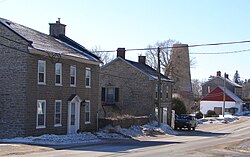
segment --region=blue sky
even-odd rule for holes
[[[153,44],[159,41],[163,41],[171,38],[190,45],[198,44],[250,40],[250,9],[250,1],[246,0],[242,0],[238,1],[234,0],[178,0],[0,0],[0,17],[10,20],[48,34],[49,30],[49,23],[55,22],[57,18],[61,18],[61,23],[67,24],[66,31],[66,35],[83,45],[89,49],[98,46],[105,50],[114,50],[121,46],[127,49],[136,48],[145,48],[149,44]],[[250,65],[250,51],[238,53],[222,55],[200,55],[191,53],[204,52],[224,52],[250,49],[250,43],[245,44],[240,44],[220,46],[214,46],[194,48],[189,49],[191,58],[195,58],[196,65],[191,70],[192,79],[206,80],[211,75],[215,75],[218,70],[228,73],[231,79],[237,69],[242,79],[250,79],[249,69]],[[139,54],[144,54],[144,51],[134,51],[126,53],[126,58],[136,61]]]

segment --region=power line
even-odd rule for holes
[[[222,45],[235,44],[246,43],[250,43],[250,41],[246,40],[246,41],[227,42],[217,43],[205,44],[189,45],[184,45],[176,46],[162,47],[159,49],[179,48],[186,47],[191,47],[208,46],[215,46]],[[243,50],[230,51],[222,52],[196,52],[198,53],[194,52],[188,53],[191,54],[202,54],[206,55],[223,54],[228,54],[244,52],[250,51],[250,49],[245,49]],[[148,47],[150,48],[140,48],[130,49],[126,49],[126,51],[144,51],[153,50],[157,50],[158,46],[157,48],[153,47]],[[6,38],[8,37],[2,36],[0,34],[0,38],[1,37],[8,40],[16,43],[19,44],[27,46],[29,45],[13,40],[13,39]],[[115,52],[118,50],[104,50],[102,51],[94,51],[97,52]],[[38,45],[44,46],[44,45],[36,43]]]
[[[244,52],[250,51],[250,49],[246,49],[242,50],[233,51],[219,52],[209,52],[211,53],[207,52],[197,52],[199,53],[194,52],[188,53],[191,54],[203,54],[207,55],[220,54],[230,54]]]
[[[176,48],[191,47],[197,47],[212,46],[226,45],[241,44],[246,43],[250,43],[250,40],[244,40],[246,41],[241,41],[227,42],[213,43],[207,44],[203,44],[187,45],[174,46],[160,47],[161,51],[163,49]],[[126,49],[126,51],[142,51],[153,50],[157,50],[158,47],[150,47],[148,48],[140,48],[130,49]],[[98,52],[115,52],[118,50],[104,50],[102,51],[95,51]]]
[[[41,55],[35,55],[37,54],[30,53],[26,51],[24,51],[20,49],[15,48],[1,43],[0,44],[1,45],[8,48],[22,52],[26,54],[31,55],[31,57],[38,59],[41,59],[41,57],[38,57]],[[95,70],[91,69],[92,72],[94,72],[104,75],[106,75],[118,78],[132,80],[136,80],[135,78],[133,79],[129,77],[124,77],[116,75],[110,74],[103,72],[102,72]],[[49,57],[43,56],[44,60],[46,58],[52,61],[53,58]],[[74,64],[69,64],[65,62],[63,64],[71,66]],[[61,56],[58,60],[59,63],[61,58]]]

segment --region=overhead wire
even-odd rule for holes
[[[175,46],[175,48],[184,47],[190,47],[207,46],[211,46],[220,45],[231,44],[248,43],[250,42],[250,41],[246,40],[247,41],[228,42],[219,43],[205,44],[190,45],[186,45],[182,46],[183,45],[177,46]],[[207,53],[189,53],[192,54],[219,54],[236,53],[250,51],[250,49],[247,49],[243,50],[235,51],[225,52]],[[19,51],[20,51],[24,53],[28,54],[34,57],[38,57],[38,55],[31,53],[27,52],[29,51],[24,51],[20,49],[10,46],[0,43],[0,45]],[[152,48],[146,48],[130,49],[126,49],[126,51],[134,51],[149,50],[153,50],[158,48],[150,47]],[[21,43],[12,39],[0,35],[0,37],[1,37],[10,41],[23,45],[28,46],[27,44]],[[113,76],[119,78],[131,79],[132,78],[123,77],[110,74],[104,73],[101,74]],[[98,52],[115,52],[118,50],[110,50],[108,51],[95,51]],[[172,48],[174,47],[172,46],[170,47],[161,47],[161,49]],[[51,57],[49,55],[47,58],[51,59]],[[45,56],[44,56],[45,58],[47,57]]]

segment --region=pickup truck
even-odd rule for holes
[[[193,129],[194,131],[197,126],[197,121],[195,117],[191,115],[186,114],[182,114],[180,115],[176,115],[175,120],[175,124],[174,128],[176,131],[178,127],[181,131],[182,128],[188,128],[189,132],[190,131],[192,127],[192,131]]]

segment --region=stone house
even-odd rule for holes
[[[60,19],[54,23],[50,23],[50,34],[48,35],[5,19],[0,18],[0,138],[10,138],[20,136],[34,136],[44,134],[69,134],[81,131],[96,130],[96,114],[98,106],[99,86],[99,65],[100,61],[98,57],[93,54],[84,47],[79,44],[65,35],[65,29],[66,25],[60,23]]]
[[[202,96],[204,97],[212,91],[219,86],[220,86],[224,87],[224,80],[225,82],[225,87],[233,93],[237,96],[237,97],[242,98],[242,86],[232,81],[228,78],[228,75],[227,75],[224,77],[221,76],[221,72],[219,71],[217,71],[217,75],[208,81],[202,84]]]
[[[146,64],[146,56],[139,56],[139,61],[137,62],[132,61],[125,59],[125,48],[118,48],[117,53],[117,58],[112,61],[101,67],[100,72],[101,101],[99,111],[100,118],[114,117],[119,116],[127,115],[136,116],[146,116],[155,115],[157,98],[157,71],[147,65]],[[172,88],[173,81],[168,78],[168,77],[161,74],[161,109],[160,113],[164,116],[161,121],[166,123],[168,119],[170,124],[171,110]],[[165,114],[167,110],[170,114]],[[167,118],[166,115],[170,116]]]

